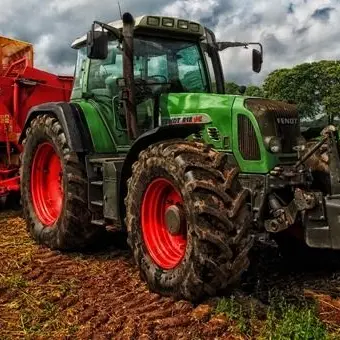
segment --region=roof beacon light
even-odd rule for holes
[[[158,17],[148,16],[147,20],[147,24],[151,26],[159,26],[160,22],[160,19]]]
[[[198,24],[194,23],[190,23],[190,30],[194,32],[199,32],[200,26]]]
[[[177,23],[178,28],[184,29],[188,29],[189,24],[188,21],[184,20],[178,20],[178,25]]]
[[[174,19],[170,18],[163,18],[162,21],[162,25],[168,27],[173,27],[174,25]]]

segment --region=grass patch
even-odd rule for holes
[[[1,322],[9,328],[17,324],[18,329],[18,333],[22,337],[42,337],[52,335],[67,335],[71,336],[77,332],[78,326],[74,325],[70,325],[64,322],[64,315],[60,313],[58,303],[63,297],[74,294],[77,289],[78,280],[73,278],[64,282],[55,282],[51,281],[47,283],[42,287],[27,281],[19,274],[14,274],[8,277],[0,274],[0,288],[2,288],[16,294],[7,303],[2,305],[8,309],[6,315],[0,315],[0,326]]]
[[[70,279],[66,281],[61,283],[59,288],[61,293],[65,295],[67,295],[74,292],[77,288],[79,284],[79,280],[78,280],[75,278],[70,278]]]
[[[7,276],[0,274],[0,287],[6,288],[9,289],[15,289],[26,288],[28,284],[26,280],[19,274],[14,274],[10,276]]]
[[[264,327],[263,334],[266,339],[320,339],[318,340],[328,339],[328,334],[325,325],[321,322],[317,316],[316,307],[308,303],[300,303],[299,305],[289,304],[283,298],[279,301],[273,301],[269,309]]]
[[[247,337],[260,339],[281,340],[286,339],[303,340],[316,339],[321,340],[330,338],[325,325],[318,319],[317,314],[316,307],[312,304],[306,301],[300,302],[297,304],[288,303],[283,297],[274,297],[268,307],[265,319],[261,321],[257,314],[257,306],[252,303],[245,306],[241,298],[237,300],[233,295],[229,298],[222,298],[217,305],[215,312],[217,314],[224,314],[234,322],[241,334]]]
[[[47,301],[44,301],[39,304],[39,307],[33,309],[26,305],[26,309],[21,309],[20,314],[21,327],[23,332],[28,335],[35,335],[35,336],[44,334],[44,328],[45,328],[56,323],[56,318],[58,311],[56,305]],[[57,325],[53,327],[56,331],[57,327],[58,329]]]
[[[229,298],[223,298],[219,301],[215,311],[217,315],[218,314],[223,314],[235,322],[237,327],[241,333],[248,335],[252,335],[252,327],[251,325],[254,315],[246,315],[248,314],[244,309],[241,303],[237,301],[233,295]]]

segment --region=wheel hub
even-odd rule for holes
[[[183,259],[186,253],[187,239],[187,225],[184,212],[181,207],[184,203],[181,194],[170,180],[163,178],[156,178],[148,185],[142,199],[141,210],[141,224],[144,242],[148,252],[153,261],[161,268],[165,270],[169,270],[173,269],[179,265]]]
[[[183,212],[181,208],[175,205],[170,205],[166,210],[165,214],[165,218],[166,226],[170,234],[174,235],[178,235],[180,233],[182,224],[183,224],[184,219]]]
[[[41,223],[48,227],[54,224],[61,214],[64,193],[63,192],[62,180],[63,176],[61,161],[53,145],[49,142],[44,142],[38,146],[33,157],[31,172],[31,188],[32,202],[37,216]]]

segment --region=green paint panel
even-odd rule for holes
[[[233,138],[233,152],[236,159],[239,165],[241,172],[252,173],[267,173],[277,165],[278,165],[279,161],[278,157],[270,152],[265,148],[259,126],[257,121],[252,112],[248,110],[244,107],[244,103],[245,97],[236,97],[232,110],[233,119],[232,126],[232,130],[235,131]],[[241,114],[247,116],[251,121],[254,127],[257,139],[259,144],[261,160],[244,160],[239,150],[238,135],[237,133],[238,129],[238,115]]]
[[[228,95],[197,93],[182,93],[178,94],[165,94],[160,97],[160,112],[161,118],[173,118],[180,115],[197,114],[204,113],[211,117],[211,122],[207,123],[202,134],[203,138],[205,142],[214,146],[214,148],[223,152],[233,153],[239,165],[241,171],[247,173],[267,173],[274,167],[279,164],[279,160],[277,156],[267,151],[264,145],[258,124],[252,112],[251,112],[244,107],[244,101],[245,97],[232,95]],[[86,120],[89,127],[95,151],[99,153],[115,153],[129,148],[129,142],[126,135],[126,131],[120,128],[110,105],[100,102],[80,100],[78,102],[84,111]],[[244,160],[239,150],[238,139],[238,115],[241,114],[247,116],[253,124],[260,148],[261,159],[257,161],[248,160]],[[142,116],[145,116],[145,110],[151,115],[151,107],[149,106],[143,110],[138,110]],[[211,134],[210,128],[214,128],[218,130],[218,135]]]
[[[95,152],[100,153],[113,153],[117,151],[116,145],[110,131],[108,124],[109,123],[106,117],[102,115],[101,109],[97,110],[94,105],[89,102],[83,100],[78,102],[82,109],[84,113],[90,132],[95,151]],[[95,104],[96,106],[99,104]]]
[[[201,93],[183,93],[179,94],[162,95],[160,105],[162,118],[173,117],[177,115],[185,114],[206,113],[211,117],[212,121],[206,125],[202,135],[205,142],[213,145],[215,149],[225,152],[229,152],[234,154],[242,172],[251,173],[267,173],[274,167],[279,164],[279,160],[277,156],[267,151],[264,145],[258,124],[252,112],[251,112],[244,107],[244,101],[245,97],[232,95],[207,94]],[[261,159],[257,161],[244,160],[239,152],[237,117],[241,113],[249,118],[254,126],[260,149]],[[212,127],[217,128],[220,136],[218,141],[211,137],[207,130]]]
[[[225,150],[224,143],[224,138],[229,138],[231,141],[232,133],[231,129],[232,127],[232,106],[236,96],[228,95],[209,94],[201,93],[181,93],[179,94],[171,94],[162,96],[160,101],[161,115],[163,118],[170,117],[174,117],[181,114],[200,113],[206,113],[211,117],[212,122],[207,124],[202,136],[206,142],[214,145],[215,148],[219,150],[232,151],[232,144]],[[207,131],[208,127],[217,127],[220,135],[220,140],[218,141],[211,139]]]

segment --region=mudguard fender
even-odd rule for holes
[[[62,126],[69,146],[71,151],[80,152],[89,152],[93,150],[93,146],[89,130],[85,120],[84,115],[79,105],[74,103],[60,102],[51,102],[42,104],[32,107],[28,113],[23,129],[19,138],[19,144],[26,138],[26,131],[33,119],[40,115],[48,113],[53,114],[58,120]]]
[[[132,175],[132,165],[138,158],[140,152],[145,149],[152,144],[157,142],[169,140],[174,139],[184,139],[193,134],[199,132],[203,128],[204,124],[176,124],[172,125],[167,125],[158,127],[146,132],[136,139],[128,153],[125,159],[124,163],[122,167],[121,176],[119,183],[119,200],[118,202],[122,225],[124,225],[125,211],[124,199],[127,191],[127,182],[128,178]]]

